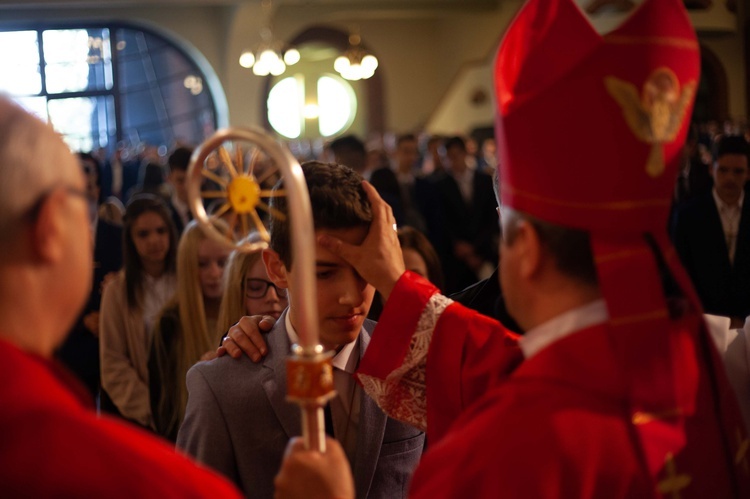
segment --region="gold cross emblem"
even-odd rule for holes
[[[679,79],[673,71],[665,67],[660,67],[653,71],[645,83],[640,94],[636,86],[627,81],[611,76],[605,78],[605,85],[609,93],[620,106],[624,119],[635,136],[641,141],[652,145],[651,151],[647,160],[646,171],[649,176],[658,177],[665,171],[663,144],[673,142],[680,131],[698,85],[693,80],[680,87]]]
[[[665,460],[666,478],[658,482],[658,491],[662,494],[669,494],[672,499],[681,499],[680,490],[687,488],[693,479],[687,474],[678,474],[672,453],[667,453]]]
[[[750,448],[750,440],[744,437],[743,433],[739,427],[736,431],[737,439],[737,445],[738,449],[735,456],[735,465],[740,466],[741,464],[743,469],[746,473],[750,472],[748,465],[747,455]]]

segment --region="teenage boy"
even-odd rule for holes
[[[272,285],[288,290],[289,305],[267,337],[269,354],[258,364],[246,357],[236,360],[227,356],[194,366],[187,374],[189,398],[184,421],[176,444],[202,462],[228,476],[250,497],[274,497],[273,479],[279,468],[289,438],[301,434],[300,412],[297,406],[286,401],[285,360],[293,343],[297,342],[298,305],[304,298],[293,285],[295,269],[292,254],[288,219],[275,218],[271,225],[270,249],[264,251],[263,258]],[[375,290],[345,261],[316,243],[316,284],[320,342],[325,348],[336,352],[333,362],[336,396],[331,402],[332,427],[327,428],[341,444],[354,471],[357,498],[405,498],[409,478],[422,453],[425,436],[420,431],[386,417],[371,398],[365,394],[352,377],[369,342],[374,323],[366,319]],[[347,166],[309,162],[302,165],[311,202],[316,236],[326,234],[359,245],[368,232],[372,217],[371,207],[361,184],[362,178]],[[285,198],[274,198],[274,208],[287,213]]]

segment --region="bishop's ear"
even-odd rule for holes
[[[262,253],[262,258],[269,278],[277,287],[284,288],[288,288],[288,272],[279,254],[271,249],[265,249]]]
[[[537,275],[543,267],[544,259],[544,248],[539,233],[532,223],[527,220],[519,220],[517,228],[514,243],[520,273],[523,277],[530,279]]]
[[[57,262],[64,258],[65,252],[65,243],[66,221],[64,215],[64,194],[58,191],[54,191],[42,200],[34,220],[32,236],[33,240],[32,248],[41,260],[50,263]]]

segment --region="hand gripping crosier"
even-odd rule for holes
[[[272,197],[286,196],[291,229],[290,235],[295,271],[293,276],[295,288],[302,290],[303,302],[295,304],[299,311],[300,324],[296,324],[299,340],[287,362],[287,399],[300,405],[304,441],[307,448],[325,452],[325,432],[323,407],[335,394],[333,387],[332,353],[324,351],[318,340],[315,283],[315,254],[309,250],[315,246],[313,221],[308,191],[301,167],[290,152],[261,130],[248,128],[231,128],[218,131],[195,150],[188,171],[188,194],[190,208],[195,218],[209,237],[233,249],[244,251],[257,251],[268,247],[270,237],[264,221],[272,217],[288,216],[269,206],[268,202]],[[223,234],[212,223],[220,217],[227,221],[229,229]],[[271,190],[271,186],[280,173],[284,189]],[[204,201],[210,207],[207,213]]]

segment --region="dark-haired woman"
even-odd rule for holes
[[[122,416],[146,428],[154,429],[149,397],[148,360],[152,330],[158,315],[164,305],[174,294],[176,287],[175,265],[176,251],[176,232],[167,207],[162,200],[152,195],[138,195],[131,200],[126,209],[123,232],[123,251],[124,269],[105,287],[100,312],[100,348],[102,387]]]

